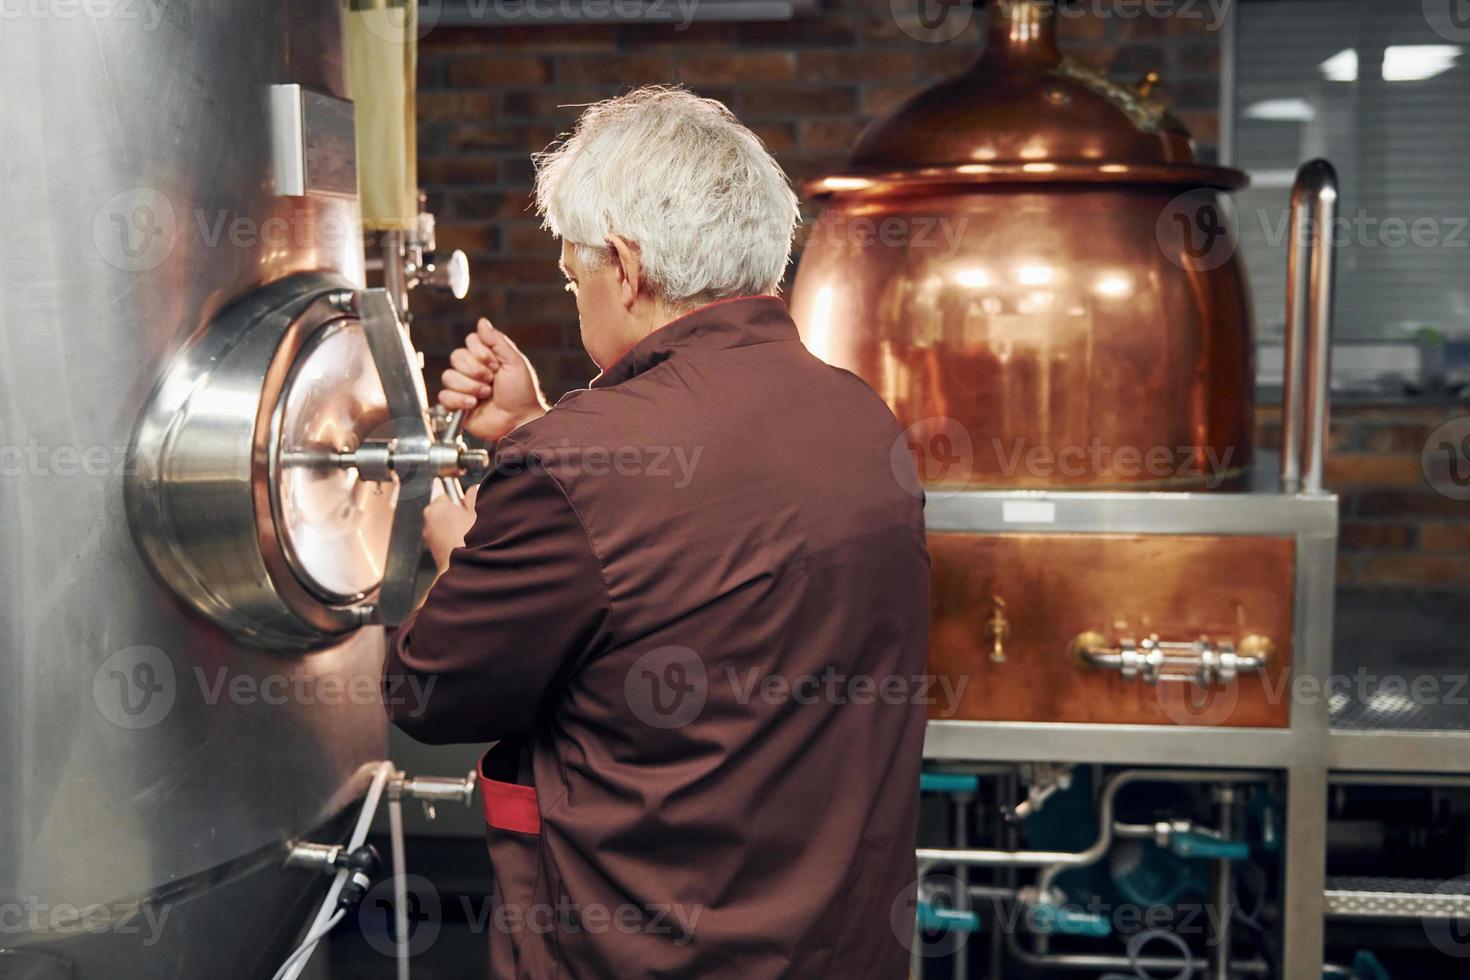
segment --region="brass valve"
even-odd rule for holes
[[[1074,638],[1069,647],[1069,654],[1091,668],[1117,670],[1126,680],[1139,679],[1151,685],[1164,681],[1190,681],[1204,688],[1232,683],[1241,675],[1263,673],[1274,654],[1274,645],[1268,637],[1256,634],[1248,635],[1237,644],[1228,640],[1214,641],[1204,638],[1192,641],[1165,641],[1153,634],[1138,642],[1126,637],[1114,643],[1098,632],[1086,631]]]
[[[992,642],[992,649],[990,655],[990,660],[998,664],[1007,661],[1003,643],[1009,638],[1011,630],[1010,624],[1004,613],[1005,601],[997,595],[992,595],[994,608],[986,623],[985,636]]]

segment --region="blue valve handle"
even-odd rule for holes
[[[979,781],[978,776],[974,774],[939,772],[922,772],[920,783],[920,791],[926,793],[977,793]]]
[[[1030,909],[1029,920],[1036,932],[1046,934],[1055,934],[1102,938],[1111,935],[1111,924],[1107,917],[1049,904],[1037,904]]]
[[[939,906],[927,901],[920,900],[917,904],[916,920],[919,929],[930,932],[960,932],[975,933],[980,931],[981,927],[978,915],[974,911]]]
[[[1169,850],[1178,857],[1188,858],[1221,859],[1231,861],[1240,861],[1248,859],[1250,854],[1249,845],[1244,842],[1227,840],[1192,831],[1172,833],[1169,839]]]

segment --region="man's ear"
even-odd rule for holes
[[[640,289],[645,286],[640,254],[637,247],[619,235],[611,235],[605,241],[619,277],[620,299],[626,310],[632,309],[638,297]]]

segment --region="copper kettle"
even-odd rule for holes
[[[1056,9],[1048,0],[991,0],[988,46],[972,68],[913,97],[864,131],[844,171],[810,182],[803,190],[826,204],[802,254],[790,305],[809,347],[828,362],[853,370],[876,388],[901,420],[925,483],[932,488],[1185,489],[1224,486],[1236,482],[1251,460],[1252,308],[1224,193],[1247,183],[1241,171],[1200,164],[1185,128],[1142,88],[1126,88],[1059,54]]]

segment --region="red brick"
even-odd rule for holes
[[[1412,548],[1414,544],[1414,528],[1408,525],[1375,523],[1346,523],[1341,526],[1339,540],[1340,547],[1345,550],[1362,551],[1405,550]]]
[[[615,87],[615,91],[608,91],[607,96],[643,84],[671,82],[673,75],[673,57],[664,53],[651,52],[627,55],[603,56],[579,56],[567,55],[556,58],[554,65],[554,76],[557,84],[601,84]]]
[[[438,157],[420,156],[418,163],[419,178],[422,183],[444,185],[480,185],[493,184],[497,180],[499,168],[496,159],[477,156],[460,156]]]
[[[734,45],[738,37],[738,25],[734,23],[700,22],[687,24],[646,24],[624,25],[617,29],[618,46],[626,50],[654,48],[666,48],[671,50],[688,49],[692,47],[725,47]]]
[[[445,71],[448,83],[454,86],[480,88],[514,85],[538,85],[546,83],[550,76],[549,65],[545,59],[529,56],[509,57],[459,57],[447,62]]]
[[[854,119],[830,119],[806,120],[798,124],[799,141],[803,151],[850,151],[861,128]]]
[[[1428,555],[1405,554],[1373,556],[1362,559],[1358,569],[1358,580],[1370,584],[1450,588],[1470,585],[1470,556]]]
[[[789,81],[795,76],[796,60],[794,53],[783,51],[725,52],[716,51],[687,55],[679,59],[677,70],[678,80],[692,84],[763,84],[769,82]]]
[[[617,36],[614,25],[566,24],[535,26],[497,26],[493,28],[435,28],[420,42],[421,49],[461,51],[468,50],[484,50],[490,52],[502,52],[512,49],[528,49],[536,51],[580,51],[601,49],[610,50],[615,46]]]
[[[565,281],[554,256],[517,257],[498,257],[487,259],[477,264],[477,274],[495,283],[516,284],[557,284],[559,289]]]
[[[830,86],[772,86],[747,89],[741,94],[739,114],[743,117],[792,118],[811,116],[849,114],[856,110],[856,90],[853,86],[834,85]]]
[[[486,254],[494,252],[498,243],[498,238],[495,228],[485,224],[449,222],[437,222],[436,227],[436,243],[441,250],[461,249],[470,254]]]
[[[453,127],[448,132],[446,142],[449,149],[464,152],[511,150],[537,151],[543,148],[556,137],[556,130],[549,127],[521,127],[488,122],[480,124],[468,123]]]
[[[1470,512],[1466,513],[1466,523],[1459,524],[1443,523],[1430,524],[1423,526],[1420,532],[1421,548],[1426,551],[1453,551],[1470,553]]]
[[[1360,447],[1366,451],[1384,453],[1421,453],[1435,426],[1427,423],[1409,423],[1396,422],[1384,424],[1365,424],[1358,426]]]
[[[504,195],[495,192],[462,190],[453,192],[449,197],[450,215],[458,219],[488,220],[497,216],[503,204]]]
[[[1470,504],[1441,495],[1427,488],[1412,490],[1370,490],[1358,491],[1356,495],[1356,514],[1361,517],[1402,519],[1417,517],[1437,517],[1453,520],[1464,520],[1470,511]]]
[[[420,122],[454,121],[487,119],[495,116],[495,98],[493,93],[445,90],[435,90],[419,93],[417,100],[417,114]]]
[[[857,32],[852,17],[824,17],[811,19],[803,18],[790,21],[748,22],[738,25],[738,40],[742,46],[750,47],[771,46],[795,48],[822,47],[851,47],[857,39]]]
[[[917,77],[917,58],[915,52],[900,50],[823,50],[801,52],[798,63],[798,73],[803,80],[820,82],[877,81],[888,83],[900,83]]]
[[[779,154],[791,150],[795,145],[796,138],[795,127],[792,123],[781,122],[762,123],[758,122],[751,124],[750,128],[762,141],[768,150],[775,154]]]
[[[575,319],[577,315],[575,299],[563,287],[542,285],[515,289],[509,294],[505,316],[508,321],[519,322],[554,320],[566,318]]]
[[[586,86],[578,88],[565,88],[553,87],[506,91],[503,101],[503,112],[508,117],[553,117],[558,124],[571,125],[586,105],[607,98],[612,94],[604,88]]]
[[[506,250],[512,254],[543,254],[554,263],[560,256],[560,245],[549,231],[540,227],[539,219],[531,218],[527,220],[508,220],[503,223],[502,228]]]
[[[1326,481],[1330,487],[1340,489],[1359,486],[1412,487],[1421,485],[1424,479],[1419,456],[1404,455],[1381,455],[1366,453],[1339,453],[1329,455],[1326,461]]]

